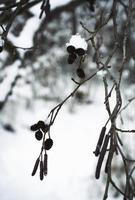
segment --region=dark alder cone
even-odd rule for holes
[[[0,46],[0,52],[4,51],[3,50],[3,46]]]
[[[41,140],[43,136],[43,134],[39,129],[37,132],[36,130],[35,137],[37,140]]]
[[[49,130],[49,125],[47,124],[45,124],[44,127],[41,128],[43,132],[47,133]]]
[[[100,152],[101,145],[102,145],[105,133],[106,129],[106,127],[103,127],[102,129],[97,143],[95,153],[94,151],[95,156],[98,156]]]
[[[39,129],[37,124],[35,124],[30,127],[31,131],[37,131]]]
[[[44,167],[43,165],[44,174],[46,177],[48,170],[48,156],[45,152],[44,157]]]
[[[37,126],[38,124],[38,128],[42,130],[42,131],[46,133],[46,131],[47,133],[49,129],[49,125],[44,123],[43,121],[38,121]]]
[[[38,123],[37,124],[39,129],[42,128],[40,129],[44,128],[45,124],[43,121],[38,121]]]
[[[79,78],[85,78],[85,74],[83,69],[79,68],[77,68],[76,73],[77,74]]]
[[[73,54],[69,54],[68,59],[68,64],[73,64],[77,56],[75,55],[77,54],[71,53]]]
[[[109,140],[109,137],[111,136],[107,135],[106,135],[102,149],[99,157],[96,169],[95,178],[98,179],[99,179],[100,175],[100,174],[102,163],[104,159],[104,158],[107,148]]]
[[[75,47],[71,45],[70,44],[67,48],[67,52],[72,54],[73,53],[75,52]]]
[[[41,159],[40,164],[40,180],[43,180],[44,176],[43,167],[43,161]]]
[[[51,148],[53,145],[53,140],[51,138],[47,138],[49,139],[46,139],[44,145],[46,150],[52,149]]]
[[[31,175],[34,176],[35,175],[38,168],[39,162],[40,161],[39,156],[36,161]]]
[[[79,56],[83,56],[85,54],[85,50],[83,48],[79,48],[75,50],[75,53]]]

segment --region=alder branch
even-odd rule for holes
[[[125,130],[118,128],[115,129],[117,130],[124,133],[135,133],[135,130]]]
[[[74,80],[74,81],[77,85],[75,89],[60,103],[51,110],[47,118],[47,119],[51,116],[52,116],[53,113],[54,115],[55,109],[56,111],[55,115],[53,119],[51,119],[50,124],[52,125],[54,122],[59,111],[66,101],[71,97],[73,97],[77,90],[84,84],[88,81],[95,77],[98,72],[104,69],[104,67],[101,67],[101,68],[96,71],[96,72],[89,76],[84,80],[79,83],[80,82],[76,82],[73,78],[72,80]]]
[[[120,47],[119,43],[118,24],[117,25],[118,11],[117,7],[122,1],[113,0],[112,9],[111,7],[110,14],[105,17],[103,22],[102,19],[100,23],[96,28],[91,31],[85,26],[83,22],[81,22],[82,27],[89,35],[88,39],[85,41],[90,42],[92,49],[96,56],[96,64],[97,70],[91,75],[87,77],[83,80],[79,82],[72,78],[72,80],[76,85],[75,89],[62,101],[51,110],[48,115],[46,121],[50,121],[48,123],[49,130],[48,128],[49,139],[50,137],[50,128],[54,123],[59,112],[63,106],[76,92],[80,87],[88,81],[95,77],[100,70],[104,70],[106,73],[103,77],[103,81],[105,93],[105,99],[104,103],[108,114],[108,119],[102,128],[99,137],[94,153],[98,158],[95,175],[95,179],[99,179],[103,162],[105,162],[105,171],[107,179],[106,180],[106,185],[103,200],[107,199],[109,191],[109,185],[111,184],[116,190],[116,191],[122,195],[124,199],[129,199],[134,197],[135,195],[133,188],[134,184],[133,178],[134,167],[130,171],[129,165],[131,162],[135,162],[134,160],[126,157],[123,151],[124,146],[122,141],[119,136],[119,132],[130,132],[134,133],[135,130],[124,130],[117,128],[117,120],[121,111],[122,104],[121,85],[123,72],[125,64],[127,60],[127,46],[129,23],[131,18],[132,4],[132,0],[128,0],[128,5],[125,10],[126,15],[126,19],[124,22],[125,29],[124,30],[123,44],[122,49],[123,49],[120,70],[118,73],[118,77],[116,78],[113,73],[108,66],[111,65],[111,62]],[[103,61],[100,55],[100,44],[98,44],[98,36],[100,36],[100,31],[106,27],[106,26],[112,19],[113,25],[113,46],[107,57],[105,61]],[[118,187],[116,183],[113,180],[113,160],[115,156],[119,156],[122,160],[122,166],[124,170],[124,174],[126,178],[124,185],[124,190]],[[71,10],[71,4],[74,5],[72,9],[83,2],[81,1],[73,1],[68,4],[55,9],[51,13],[49,19],[50,21],[55,17],[59,15],[63,10],[70,12]],[[115,104],[113,108],[111,106],[110,101],[112,97],[112,93],[114,93],[116,97],[115,100]],[[45,27],[48,22],[44,19],[38,31],[39,33]],[[44,134],[41,150],[39,157],[42,157],[44,146],[43,147],[46,131]],[[111,90],[108,89],[108,82],[111,82]],[[106,153],[107,155],[107,160],[105,161]],[[80,67],[82,63],[80,61],[79,66]],[[121,5],[125,8],[125,4]],[[133,183],[131,186],[131,180]],[[128,108],[126,106],[124,109]],[[130,100],[133,101],[134,99]]]
[[[8,101],[9,97],[13,94],[13,90],[16,85],[17,82],[20,77],[18,74],[17,74],[14,79],[12,83],[11,84],[10,88],[5,97],[3,101],[0,101],[0,111],[3,109]]]

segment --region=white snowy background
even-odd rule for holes
[[[56,199],[75,199],[80,200],[84,199],[95,198],[100,190],[96,188],[99,181],[93,180],[95,170],[96,160],[93,152],[95,148],[96,142],[102,126],[103,126],[106,119],[106,114],[101,102],[98,101],[93,104],[82,106],[76,106],[74,113],[70,113],[67,106],[62,109],[51,131],[51,135],[54,141],[54,146],[48,153],[49,158],[48,175],[42,182],[39,179],[39,172],[33,178],[31,175],[32,169],[41,147],[41,143],[36,140],[34,136],[34,133],[28,130],[29,126],[30,125],[40,119],[44,119],[46,117],[53,105],[38,102],[34,104],[32,110],[21,110],[21,105],[19,105],[18,110],[14,119],[17,128],[17,122],[22,121],[22,128],[19,127],[16,134],[10,134],[5,132],[1,133],[0,148],[0,158],[1,162],[0,169],[0,175],[1,179],[0,184],[0,195],[2,200],[21,200],[25,199],[42,200],[46,198],[47,200]],[[102,95],[99,90],[100,95]]]

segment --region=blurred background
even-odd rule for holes
[[[99,73],[91,80],[78,89],[75,95],[64,105],[51,129],[51,136],[54,142],[53,148],[49,152],[48,176],[41,183],[38,173],[33,178],[31,175],[34,163],[40,151],[41,143],[35,139],[34,133],[30,131],[30,126],[40,120],[45,120],[51,109],[61,102],[68,95],[73,91],[76,85],[71,79],[79,80],[75,73],[78,63],[76,62],[70,66],[67,61],[68,55],[66,48],[66,43],[68,43],[72,35],[79,33],[83,38],[88,39],[90,35],[82,26],[81,21],[90,30],[94,30],[106,18],[110,12],[113,0],[98,0],[94,1],[86,0],[50,0],[51,8],[51,16],[47,21],[44,14],[39,20],[41,0],[31,0],[28,7],[16,16],[9,31],[3,50],[0,54],[0,142],[0,196],[1,200],[41,200],[45,199],[50,200],[75,200],[102,199],[105,184],[104,171],[100,181],[95,180],[94,176],[97,160],[93,154],[99,134],[108,117],[104,104],[104,98],[103,73]],[[135,11],[135,3],[133,2],[133,11],[130,22],[130,30],[128,40],[128,57],[126,65],[124,69],[122,80],[122,89],[123,107],[132,100],[131,104],[122,113],[118,123],[120,127],[128,129],[134,129],[135,114],[134,109],[135,85],[135,23],[134,19]],[[119,41],[120,48],[111,61],[111,72],[117,77],[121,62],[122,54],[123,31],[125,27],[126,14],[125,7],[129,3],[125,0],[119,2],[117,18]],[[99,33],[97,37],[97,43],[99,43],[99,50],[102,56],[104,62],[114,46],[113,39],[113,24],[111,20]],[[83,67],[87,75],[93,74],[96,71],[95,54],[89,41],[87,53]],[[14,9],[13,7],[3,11],[1,8],[10,6],[19,1],[11,0],[0,5],[0,23],[4,28],[12,16]],[[123,141],[126,154],[134,157],[134,135],[129,135],[122,133],[121,137]],[[114,173],[117,168],[115,180],[122,188],[124,178],[122,175],[121,161],[117,158],[114,163]],[[123,199],[112,187],[111,199]],[[113,106],[115,101],[115,96],[112,95],[111,105]],[[111,82],[109,85],[111,89]]]

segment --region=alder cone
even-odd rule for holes
[[[72,53],[73,54],[69,54],[68,59],[68,64],[73,64],[76,58],[77,58],[76,54]]]
[[[40,129],[44,128],[45,124],[43,121],[38,121],[37,125],[39,129],[42,128]]]
[[[35,137],[37,140],[41,140],[43,136],[43,134],[39,129],[37,132],[36,130]]]
[[[43,121],[38,121],[37,125],[39,129],[40,129],[44,132],[46,133],[46,131],[47,133],[49,129],[49,125],[44,123]]]
[[[33,124],[30,128],[31,131],[37,131],[39,129],[37,124]]]
[[[85,55],[85,50],[83,48],[79,48],[75,50],[75,52],[78,56],[82,56]]]
[[[47,133],[49,130],[49,125],[47,124],[45,124],[44,127],[41,128],[43,132]]]
[[[67,48],[67,52],[72,54],[73,53],[75,52],[75,47],[73,45],[69,45]]]
[[[44,145],[46,150],[52,149],[51,148],[53,145],[53,140],[51,138],[47,138],[49,139],[46,139]]]

